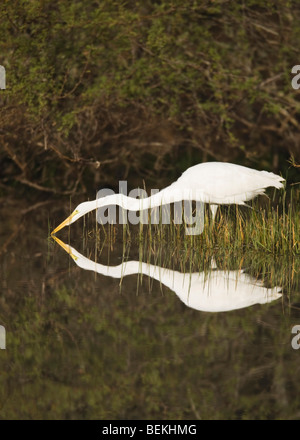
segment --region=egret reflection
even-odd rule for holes
[[[266,288],[262,281],[244,272],[244,270],[218,270],[214,264],[209,272],[182,273],[178,271],[139,261],[127,261],[115,266],[110,266],[97,263],[80,254],[76,249],[66,244],[53,235],[53,238],[71,257],[79,267],[83,269],[93,271],[105,276],[122,279],[124,276],[136,274],[148,276],[160,282],[174,292],[186,306],[204,312],[225,312],[245,308],[257,304],[264,304],[269,303],[278,299],[282,296],[280,287]]]

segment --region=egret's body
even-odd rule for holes
[[[53,231],[54,234],[65,226],[73,223],[82,216],[91,211],[98,208],[109,205],[118,205],[124,209],[136,211],[157,207],[165,204],[174,203],[183,200],[193,200],[209,204],[214,218],[218,205],[225,204],[230,204],[245,205],[245,203],[260,194],[264,194],[265,189],[269,187],[282,188],[284,179],[274,173],[265,171],[259,171],[246,167],[229,163],[215,162],[209,162],[192,166],[184,172],[179,179],[159,192],[149,197],[142,199],[138,199],[119,194],[109,195],[100,199],[92,201],[81,203],[68,218]]]

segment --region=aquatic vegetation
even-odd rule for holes
[[[128,240],[136,243],[140,242],[151,249],[157,242],[168,247],[172,253],[183,250],[187,253],[195,252],[201,255],[207,252],[226,253],[234,251],[236,252],[253,251],[257,253],[265,253],[275,255],[291,254],[296,255],[300,254],[300,201],[297,193],[291,197],[289,202],[286,201],[286,193],[284,192],[278,204],[274,206],[271,200],[268,200],[266,206],[261,207],[261,202],[254,201],[250,208],[233,206],[221,207],[213,223],[207,211],[204,220],[204,228],[201,234],[195,235],[185,235],[186,223],[178,224],[171,222],[167,225],[161,224],[151,224],[150,212],[148,224],[141,224],[137,226],[128,224],[122,225],[95,225],[94,218],[90,219],[88,229],[84,232],[95,236],[100,242],[109,235],[112,238],[117,236],[122,229],[122,239],[124,243]]]
[[[136,226],[128,224],[118,225],[99,225],[95,220],[94,216],[89,215],[82,231],[75,227],[71,233],[69,242],[72,246],[74,238],[79,247],[83,239],[86,247],[85,254],[96,261],[111,265],[118,265],[121,261],[136,260],[189,274],[203,271],[210,272],[212,260],[216,262],[218,268],[225,270],[238,270],[246,268],[252,276],[264,279],[269,286],[282,286],[287,300],[292,286],[299,285],[300,263],[300,212],[297,208],[298,204],[286,203],[284,193],[282,200],[274,208],[271,200],[267,200],[267,204],[263,207],[259,205],[259,201],[254,202],[250,208],[232,206],[228,207],[221,207],[213,224],[207,208],[204,229],[200,235],[185,235],[185,224],[141,224]],[[141,273],[137,280],[137,289],[144,277]],[[120,254],[120,243],[123,249]]]

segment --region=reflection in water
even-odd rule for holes
[[[222,312],[239,309],[251,306],[255,304],[265,304],[278,299],[282,296],[280,287],[268,288],[264,287],[263,282],[246,273],[242,270],[225,271],[214,269],[208,272],[185,273],[138,261],[128,261],[116,266],[109,266],[97,263],[85,257],[72,247],[64,243],[53,235],[53,238],[73,259],[78,266],[86,270],[90,270],[99,274],[115,278],[122,278],[127,275],[138,274],[146,275],[158,281],[174,291],[184,304],[194,309],[207,312]]]

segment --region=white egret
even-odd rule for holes
[[[128,261],[116,266],[109,266],[97,263],[85,257],[72,247],[66,244],[54,236],[55,241],[71,256],[77,265],[83,269],[92,271],[109,277],[122,279],[125,276],[136,274],[142,274],[150,277],[158,281],[173,291],[185,305],[198,311],[211,312],[225,312],[245,308],[257,304],[264,304],[272,302],[282,297],[281,287],[277,286],[270,288],[264,287],[263,282],[241,270],[221,270],[215,269],[208,272],[183,273],[178,271],[139,261]]]
[[[282,183],[285,179],[271,172],[257,170],[235,164],[218,162],[208,162],[193,166],[186,170],[177,181],[152,196],[141,199],[132,198],[122,194],[115,194],[91,201],[81,203],[75,209],[72,214],[63,221],[52,233],[53,235],[64,227],[73,223],[90,211],[109,205],[118,205],[124,209],[136,211],[158,207],[162,205],[173,203],[184,200],[190,200],[197,201],[209,204],[214,220],[218,205],[225,204],[230,204],[245,205],[245,202],[250,200],[258,195],[263,194],[267,187],[274,187],[278,189],[283,187]]]

